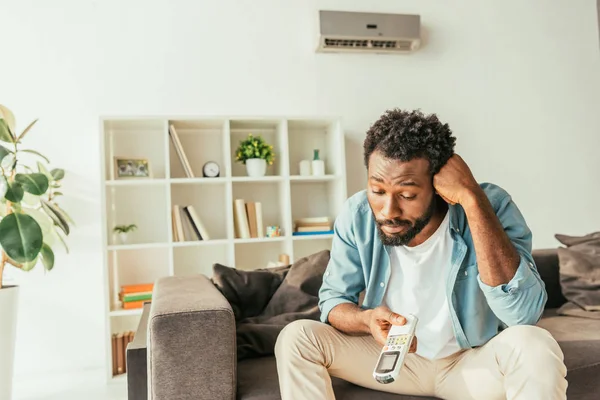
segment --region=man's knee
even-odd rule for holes
[[[532,357],[531,361],[539,360],[540,362],[544,357],[542,356],[553,354],[563,360],[563,354],[557,342],[547,330],[536,326],[528,325],[516,325],[508,328],[500,334],[502,338],[501,342],[509,346],[513,349]]]
[[[275,346],[275,356],[281,356],[290,351],[296,350],[302,347],[311,346],[315,346],[318,339],[322,332],[326,330],[328,326],[318,321],[312,320],[296,320],[285,326],[279,334]]]

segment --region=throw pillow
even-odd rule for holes
[[[569,303],[561,308],[563,313],[573,315],[574,306],[585,312],[600,312],[600,232],[595,232],[584,236],[578,237],[559,234],[555,235],[556,239],[567,247],[558,248],[560,279],[562,292]],[[576,313],[581,316],[581,312]]]
[[[273,355],[277,338],[281,330],[288,324],[296,320],[305,319],[319,320],[320,312],[318,305],[318,294],[330,255],[329,250],[325,250],[295,261],[265,307],[259,315],[241,320],[237,325],[237,350],[238,360],[256,357],[260,357]]]
[[[259,315],[263,310],[285,277],[289,270],[290,266],[279,267],[254,270],[241,270],[229,267],[217,263],[213,265],[213,275],[211,279],[216,288],[220,291],[230,304],[233,310],[236,321]]]

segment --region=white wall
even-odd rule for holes
[[[458,138],[458,151],[470,163],[477,179],[496,182],[511,191],[535,233],[535,247],[556,246],[553,233],[581,234],[600,229],[600,156],[600,111],[600,65],[595,1],[496,1],[468,0],[449,2],[435,0],[325,1],[290,0],[216,1],[140,1],[96,0],[14,1],[0,0],[0,101],[14,110],[22,126],[36,116],[41,120],[28,137],[29,145],[45,152],[55,164],[67,169],[64,206],[79,223],[70,240],[71,255],[57,254],[57,268],[51,273],[12,274],[22,287],[17,353],[17,376],[25,377],[37,372],[100,367],[103,362],[103,338],[98,116],[107,114],[339,114],[346,120],[349,192],[359,191],[365,183],[361,148],[365,130],[387,107],[421,108],[449,122]],[[421,13],[428,42],[418,54],[406,56],[314,54],[317,9]]]

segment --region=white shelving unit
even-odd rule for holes
[[[292,236],[293,222],[298,218],[328,216],[333,222],[347,196],[345,168],[344,136],[340,120],[331,118],[213,117],[101,117],[102,201],[106,328],[105,334],[107,380],[122,380],[123,376],[112,377],[111,333],[136,329],[142,310],[122,310],[117,297],[121,285],[153,282],[160,277],[171,276],[212,275],[212,264],[217,263],[247,270],[266,267],[268,262],[278,260],[280,254],[288,254],[291,261],[331,247],[332,235]],[[264,226],[279,225],[283,230],[282,237],[241,239],[235,237],[233,203],[238,198],[262,203]],[[234,163],[237,144],[249,134],[260,135],[274,147],[276,158],[274,164],[268,167],[266,176],[259,178],[247,177],[244,164]],[[172,205],[193,205],[210,235],[210,240],[181,242],[174,242],[172,228]],[[114,156],[147,159],[152,176],[148,178],[115,179]],[[319,149],[320,158],[326,162],[326,176],[299,176],[299,163],[302,159],[312,159],[314,149]],[[170,124],[174,125],[195,176],[188,179],[167,131]],[[139,228],[131,234],[127,244],[120,244],[111,232],[115,225],[135,223]],[[219,178],[202,178],[202,167],[206,161],[217,161],[221,170]]]

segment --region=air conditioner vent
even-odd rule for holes
[[[362,52],[385,53],[401,53],[412,52],[420,47],[420,17],[416,15],[384,14],[326,11],[320,11],[320,36],[317,51],[326,52]]]

